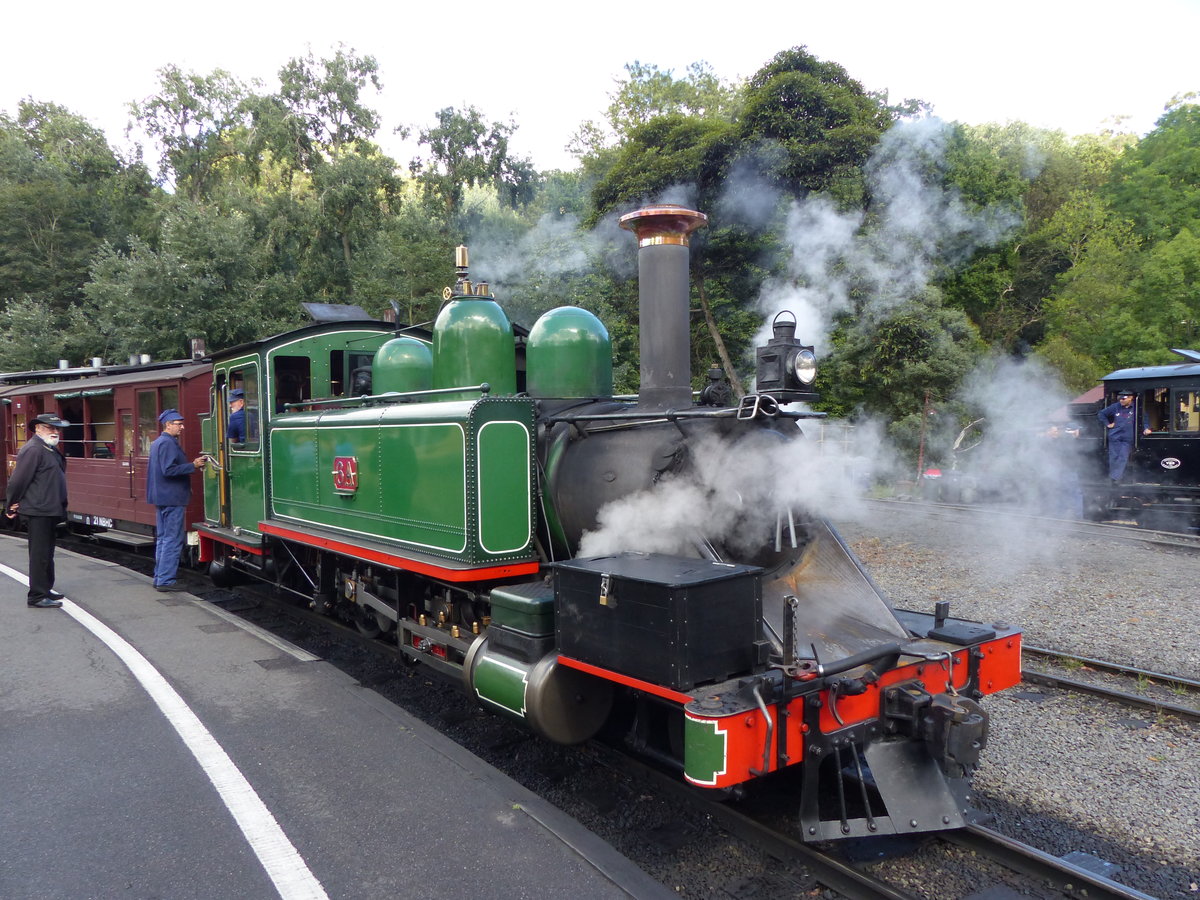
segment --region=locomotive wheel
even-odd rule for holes
[[[213,584],[219,588],[230,588],[236,585],[240,580],[236,572],[229,566],[226,558],[212,559],[209,564],[208,575]]]
[[[378,638],[383,630],[380,626],[378,614],[373,610],[360,604],[355,607],[353,615],[354,623],[360,633],[369,638]]]

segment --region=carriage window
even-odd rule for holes
[[[158,434],[158,427],[157,418],[158,412],[156,391],[137,391],[137,444],[139,456],[148,457],[151,443]]]
[[[23,446],[27,439],[26,417],[24,413],[18,412],[13,415],[14,432],[12,444],[15,450],[19,450],[21,446]]]
[[[89,397],[85,391],[85,401],[84,437],[85,455],[98,459],[113,459],[116,453],[116,431],[113,393]]]
[[[57,393],[54,395],[58,403],[58,415],[69,423],[62,431],[60,447],[65,456],[72,458],[80,458],[85,456],[85,439],[84,406],[80,391],[76,390],[72,392]]]
[[[1188,432],[1193,433],[1200,432],[1200,394],[1192,391],[1177,391],[1175,395],[1175,415],[1174,430],[1178,432]]]

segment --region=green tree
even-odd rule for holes
[[[1184,227],[1200,233],[1200,105],[1188,103],[1176,106],[1159,119],[1155,129],[1125,153],[1117,164],[1107,194],[1116,212],[1133,223],[1136,232],[1152,242],[1169,240]]]
[[[434,199],[443,207],[446,221],[452,221],[458,212],[466,187],[491,185],[504,205],[516,210],[529,203],[536,189],[537,176],[530,159],[511,154],[509,142],[517,127],[514,123],[488,122],[476,107],[470,106],[463,111],[450,106],[437,111],[437,125],[419,131],[418,143],[429,148],[430,160],[413,159],[410,170],[424,189],[427,198]]]
[[[185,72],[173,64],[159,70],[159,93],[130,105],[131,114],[148,136],[155,140],[161,148],[159,173],[164,182],[192,201],[197,201],[207,196],[219,180],[219,170],[225,162],[240,159],[250,117],[250,91],[244,84],[228,72],[218,69],[207,75]]]
[[[927,390],[932,400],[942,405],[955,395],[963,377],[978,362],[983,346],[973,325],[961,311],[944,306],[940,292],[932,286],[873,321],[853,313],[842,316],[831,339],[837,351],[819,368],[816,386],[822,397],[821,408],[840,418],[865,414],[888,421],[888,434],[898,447],[916,457]]]
[[[64,331],[60,326],[60,316],[47,301],[27,296],[9,300],[0,313],[0,370],[11,371],[51,368],[57,359],[62,358],[67,346]]]
[[[97,128],[59,105],[28,100],[20,102],[16,118],[0,113],[0,271],[1,299],[30,295],[43,298],[60,311],[78,299],[92,255],[106,240],[122,246],[128,233],[148,228],[152,189],[145,167],[120,159]]]
[[[743,141],[756,147],[762,173],[792,196],[802,196],[811,191],[825,191],[842,203],[856,204],[862,201],[861,169],[882,134],[891,124],[896,113],[870,94],[837,63],[821,61],[800,46],[779,53],[748,80],[738,127]]]
[[[1046,304],[1060,276],[1078,261],[1079,250],[1063,230],[1065,218],[1058,215],[1067,203],[1081,210],[1107,181],[1113,166],[1129,136],[1067,138],[1062,132],[1039,129],[1017,122],[1004,125],[955,126],[946,153],[946,182],[960,191],[964,202],[976,209],[999,207],[1020,213],[1021,223],[1004,242],[978,250],[970,264],[946,279],[943,285],[948,303],[964,309],[980,329],[985,340],[1005,352],[1021,352],[1044,339],[1047,325]]]
[[[158,247],[136,239],[128,255],[109,249],[99,254],[94,263],[91,282],[85,287],[86,300],[73,315],[75,339],[91,355],[117,359],[132,353],[149,352],[157,357],[178,358],[186,354],[190,338],[203,337],[211,347],[232,346],[299,323],[299,309],[271,289],[269,270],[253,234],[253,223],[245,214],[224,214],[213,205],[194,204],[182,199],[174,203],[165,218]]]
[[[611,149],[625,140],[634,129],[647,124],[657,117],[670,115],[731,121],[735,118],[740,101],[740,85],[728,82],[716,75],[708,63],[701,61],[690,63],[683,78],[676,78],[673,70],[662,71],[655,65],[636,61],[625,65],[626,77],[617,80],[617,89],[611,94],[604,125],[588,120],[583,122],[568,144],[568,150],[581,159],[585,172],[597,177],[606,170]]]

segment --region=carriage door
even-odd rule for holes
[[[223,514],[227,508],[227,527],[239,528],[258,535],[258,524],[266,515],[262,448],[263,444],[259,370],[257,360],[244,365],[234,365],[227,371],[223,394],[220,398],[222,409],[219,421],[223,424],[222,432],[225,454],[225,465],[222,473],[224,495]],[[229,392],[241,389],[244,393],[244,440],[233,440],[229,432]]]

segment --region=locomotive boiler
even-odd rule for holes
[[[894,611],[833,527],[813,509],[822,477],[803,438],[801,402],[814,400],[815,355],[795,337],[794,319],[779,315],[770,342],[758,350],[756,391],[733,404],[711,388],[693,400],[689,342],[689,235],[708,221],[697,211],[665,205],[636,210],[620,220],[639,245],[641,385],[635,401],[613,397],[609,333],[593,314],[572,306],[552,310],[518,334],[486,284],[472,284],[465,249],[457,257],[457,278],[430,333],[359,320],[318,325],[214,355],[212,415],[203,421],[204,446],[217,462],[205,476],[206,521],[198,526],[202,554],[217,581],[252,575],[397,644],[405,655],[454,679],[486,708],[518,721],[550,740],[572,745],[601,735],[674,769],[693,785],[736,794],[760,780],[794,793],[803,834],[809,840],[954,828],[968,821],[964,782],[986,745],[988,718],[978,699],[1019,681],[1020,632],[951,618],[944,603],[929,613]],[[252,426],[241,443],[227,440],[223,411],[233,389],[243,390]]]

